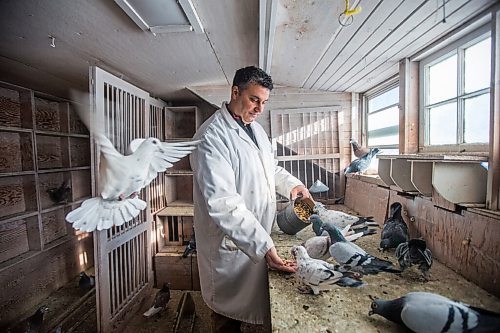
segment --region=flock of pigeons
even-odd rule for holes
[[[359,217],[328,209],[322,203],[316,203],[309,220],[316,236],[309,238],[300,245],[292,247],[291,252],[297,263],[296,279],[307,287],[298,287],[301,292],[311,292],[315,295],[339,286],[344,287],[363,287],[361,279],[364,274],[392,273],[397,274],[412,266],[417,266],[425,281],[429,281],[429,274],[433,261],[432,254],[424,239],[410,237],[409,230],[402,216],[402,204],[394,201],[390,207],[388,216],[383,225],[379,248],[383,251],[394,249],[399,265],[399,270],[390,262],[370,254],[354,243],[357,238],[376,233],[376,229],[371,227],[377,225],[371,217]],[[452,300],[438,294],[426,292],[411,292],[393,300],[383,300],[372,297],[371,309],[369,315],[378,314],[416,333],[461,332],[500,332],[500,314]],[[381,151],[377,148],[363,148],[356,141],[350,140],[356,159],[345,169],[343,173],[362,173],[367,170],[373,157]],[[330,258],[334,260],[336,264],[325,261]]]
[[[320,203],[316,204],[309,219],[316,236],[309,238],[300,245],[293,246],[291,252],[297,263],[296,279],[307,287],[298,287],[301,293],[310,292],[317,296],[320,292],[332,289],[336,286],[347,287],[363,287],[362,276],[366,274],[390,273],[397,274],[412,266],[417,266],[426,282],[433,262],[431,252],[423,239],[411,238],[407,226],[402,217],[402,204],[395,201],[390,207],[390,211],[382,229],[379,248],[383,251],[394,249],[399,265],[397,269],[392,263],[368,253],[353,242],[361,237],[375,233],[376,229],[371,227],[377,224],[369,217],[359,217],[328,209]],[[391,301],[373,298],[369,315],[378,314],[414,332],[421,333],[446,332],[500,332],[500,314],[495,313],[452,300],[437,294],[426,292],[412,292]],[[335,264],[325,261],[330,258],[334,260]]]

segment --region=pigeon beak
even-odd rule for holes
[[[368,314],[370,316],[374,314],[374,311],[370,310]]]

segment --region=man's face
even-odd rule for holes
[[[248,124],[254,121],[264,110],[264,105],[269,98],[270,90],[260,85],[254,83],[250,83],[245,90],[241,90],[236,86],[232,86],[231,101],[231,111],[242,118],[244,123]]]

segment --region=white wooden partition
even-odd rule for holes
[[[151,255],[151,217],[150,210],[149,189],[147,188],[140,192],[140,197],[148,203],[148,207],[135,219],[121,226],[101,231],[96,231],[94,237],[97,302],[97,326],[99,332],[116,332],[121,330],[128,317],[137,310],[141,300],[150,292],[153,282]],[[93,115],[103,116],[106,135],[121,153],[125,153],[129,142],[136,137],[149,137],[149,94],[126,82],[96,67],[91,67],[91,86]],[[94,175],[98,175],[99,163],[99,151],[94,153]]]
[[[315,108],[283,109],[274,109],[270,111],[272,140],[278,163],[303,182],[308,188],[318,179],[329,187],[330,191],[318,195],[323,199],[335,199],[335,173],[339,171],[339,130],[338,107],[317,107]]]

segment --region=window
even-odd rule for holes
[[[367,143],[367,147],[376,147],[383,148],[383,154],[398,154],[399,136],[399,85],[398,81],[392,81],[365,94],[366,123]]]
[[[489,31],[484,27],[423,60],[419,66],[423,85],[422,93],[423,139],[424,148],[435,147],[448,150],[459,150],[469,147],[471,151],[482,151],[486,149],[489,139],[490,91],[491,59],[491,39]]]

